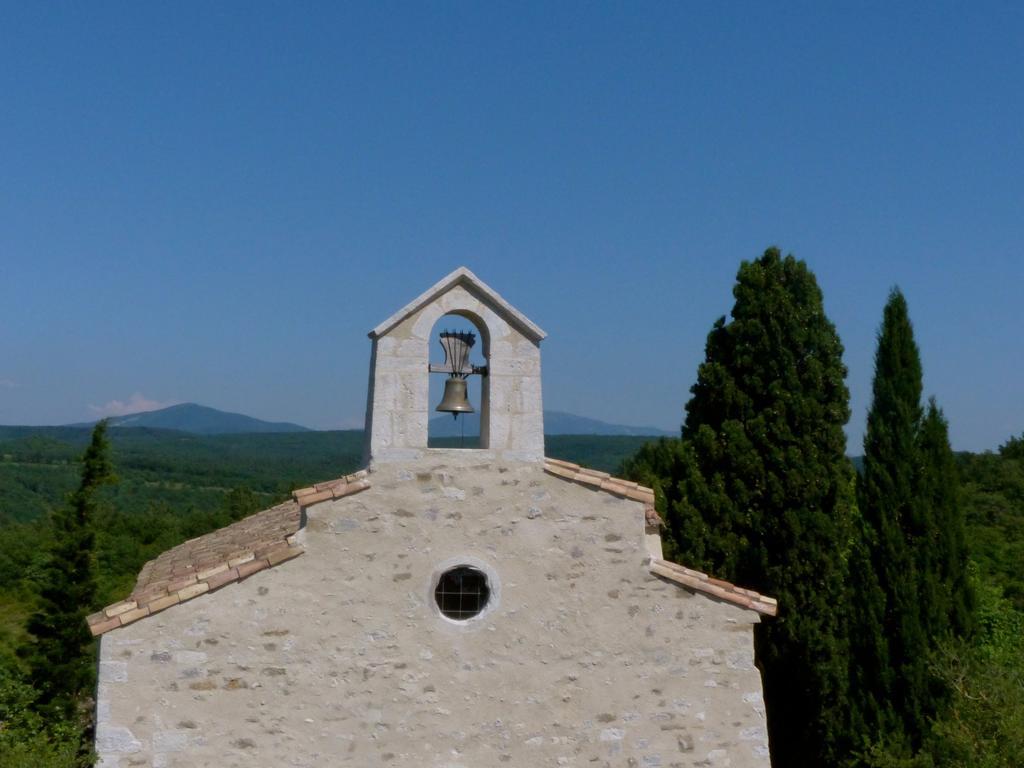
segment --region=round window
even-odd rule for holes
[[[485,572],[469,566],[459,566],[443,573],[439,578],[435,592],[435,599],[440,610],[446,617],[455,620],[466,620],[479,614],[487,605],[490,595],[490,589]]]

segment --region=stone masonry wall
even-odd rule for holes
[[[368,459],[371,463],[403,461],[422,457],[427,451],[428,423],[434,404],[429,403],[428,359],[438,348],[431,349],[431,332],[438,319],[448,313],[461,313],[483,326],[481,330],[487,337],[489,374],[483,383],[484,401],[481,405],[481,435],[487,439],[486,448],[490,457],[507,460],[542,461],[544,447],[539,345],[525,336],[504,317],[465,286],[458,283],[437,299],[409,316],[386,334],[374,340],[368,396],[367,430]]]
[[[646,569],[642,506],[545,475],[537,465],[518,463],[465,466],[424,462],[411,466],[379,465],[368,492],[309,508],[302,556],[243,581],[109,633],[102,638],[97,745],[104,767],[396,766],[418,768],[593,766],[768,768],[769,763],[759,671],[753,666],[752,627],[759,616],[660,580]],[[432,579],[443,566],[461,562],[473,563],[489,572],[496,594],[486,614],[463,626],[439,616],[431,594]]]

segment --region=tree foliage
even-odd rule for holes
[[[977,632],[971,639],[948,637],[939,642],[929,661],[929,672],[948,690],[948,696],[922,736],[922,747],[915,751],[906,735],[891,734],[877,743],[864,755],[860,764],[869,768],[1018,768],[1024,749],[1024,615],[1004,599],[999,588],[975,580],[972,594],[977,593]]]
[[[679,443],[668,441],[648,447],[628,468],[632,477],[654,484],[666,523],[666,550],[683,562],[779,598],[779,618],[757,626],[757,655],[763,671],[772,751],[779,765],[827,764],[836,753],[841,736],[846,678],[845,645],[836,610],[841,603],[852,512],[851,467],[845,456],[844,427],[849,411],[841,342],[825,313],[820,289],[805,263],[771,248],[755,261],[742,263],[737,276],[731,318],[717,320],[709,334]]]
[[[106,422],[100,422],[93,430],[91,442],[83,455],[79,488],[71,495],[68,504],[53,517],[53,536],[50,552],[39,583],[38,604],[27,625],[31,640],[24,650],[31,682],[38,693],[37,704],[65,717],[73,715],[83,695],[90,695],[94,680],[94,643],[85,620],[96,598],[96,582],[94,570],[94,525],[97,489],[114,480],[106,432]]]
[[[81,741],[79,730],[74,724],[62,719],[44,717],[35,708],[37,691],[22,680],[11,669],[0,666],[0,768],[71,768],[79,764]]]
[[[863,471],[858,481],[858,504],[864,523],[857,550],[871,556],[852,570],[849,621],[851,641],[851,705],[853,727],[861,739],[903,744],[912,752],[921,745],[930,720],[941,707],[945,688],[929,667],[939,643],[946,638],[963,636],[970,627],[974,602],[967,578],[967,549],[955,458],[949,445],[948,426],[934,399],[922,409],[922,367],[905,298],[894,288],[886,304],[876,352],[872,400],[864,441]]]
[[[996,453],[965,454],[958,457],[958,468],[963,481],[963,502],[971,558],[978,566],[980,575],[985,581],[999,586],[1009,601],[1020,611],[1024,611],[1024,533],[1024,454],[1012,450],[1014,439]],[[1017,444],[1024,446],[1024,439],[1015,439]]]
[[[918,610],[920,584],[912,541],[917,541],[927,527],[927,508],[917,497],[920,473],[917,444],[921,418],[922,367],[904,297],[894,289],[886,305],[876,351],[872,401],[864,439],[864,465],[858,484],[858,504],[871,540],[871,568],[857,576],[865,580],[853,585],[853,596],[872,592],[877,584],[885,598],[880,625],[872,626],[866,622],[879,618],[865,614],[853,617],[851,622],[862,622],[856,630],[865,637],[884,638],[885,658],[869,659],[872,643],[856,648],[855,660],[869,669],[881,668],[885,673],[872,681],[872,689],[852,692],[854,697],[865,694],[856,705],[863,723],[874,732],[890,733],[901,727],[912,733],[922,733],[929,699],[927,670],[929,641]]]
[[[922,589],[922,613],[927,636],[941,638],[949,634],[958,637],[968,634],[973,626],[975,603],[974,589],[968,577],[969,560],[958,466],[949,441],[948,424],[934,398],[930,398],[920,430],[918,444],[920,455],[921,479],[918,497],[929,511],[929,528],[925,531],[917,550],[919,554],[917,566],[925,584]]]

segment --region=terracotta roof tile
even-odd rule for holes
[[[177,591],[177,595],[181,603],[205,593],[209,591],[209,582],[200,582],[186,587]]]
[[[230,561],[238,559],[248,563],[254,560],[253,549],[258,546],[276,546],[293,551],[292,557],[303,552],[300,546],[288,544],[287,539],[298,530],[301,518],[301,507],[293,500],[249,517],[206,535],[188,541],[164,553],[144,565],[139,574],[134,590],[127,600],[119,601],[87,619],[93,635],[99,635],[238,580],[242,577]],[[262,559],[260,569],[268,567],[268,560]],[[275,562],[282,562],[287,557],[277,557]]]
[[[240,578],[238,569],[234,568],[226,568],[208,576],[205,582],[208,587],[208,591],[213,591],[229,583],[232,583]]]
[[[98,615],[105,617],[89,622],[90,629],[93,635],[98,635],[121,626],[121,617],[106,618],[102,612]]]
[[[148,605],[124,613],[119,616],[120,621],[122,625],[128,624],[146,616],[150,615],[150,609]]]
[[[690,589],[709,595],[765,615],[775,616],[777,612],[777,601],[771,598],[675,563],[655,558],[650,563],[651,572]],[[645,512],[645,526],[649,532],[655,532],[660,526],[662,521],[655,508],[655,498],[654,491],[635,482],[615,477],[562,460],[545,457],[544,470],[550,474],[595,489],[613,494],[619,497],[643,502]]]
[[[86,619],[94,636],[98,635],[247,577],[300,555],[304,551],[295,536],[300,526],[303,508],[321,501],[340,498],[369,488],[368,473],[364,470],[347,476],[295,491],[292,500],[263,511],[211,533],[190,540],[165,552],[141,568],[134,590],[128,599],[117,602]]]
[[[103,614],[108,618],[112,618],[138,608],[137,602],[133,600],[127,600],[111,605],[104,609]]]
[[[230,568],[235,568],[248,562],[256,558],[254,552],[245,552],[243,553],[234,553],[228,557],[227,564]]]
[[[283,545],[275,548],[267,553],[267,559],[271,567],[280,563],[298,556],[302,552],[301,548],[288,545]]]
[[[179,603],[180,599],[177,594],[173,594],[153,599],[147,605],[151,615]]]
[[[207,580],[212,576],[214,576],[229,569],[228,563],[224,563],[222,562],[212,567],[201,570],[196,573],[196,578],[199,580]]]
[[[737,587],[731,583],[710,577],[706,574],[679,565],[666,560],[652,559],[650,566],[651,572],[666,579],[696,591],[713,596],[736,605],[770,616],[777,615],[777,601],[753,591]]]
[[[545,457],[544,462],[544,471],[570,481],[624,498],[642,502],[644,506],[645,516],[645,526],[649,529],[658,529],[662,522],[655,508],[654,491],[631,481],[613,477],[606,473],[582,467],[567,461]]]
[[[265,559],[259,559],[257,560],[253,560],[242,565],[237,568],[238,578],[241,580],[269,567],[269,562]]]
[[[308,506],[320,502],[332,499],[333,497],[333,492],[329,489],[301,496],[293,495],[293,498],[300,502],[304,506]]]
[[[355,473],[334,480],[318,483],[313,486],[293,491],[292,497],[300,506],[305,507],[319,502],[343,497],[369,488],[370,484],[367,478],[367,470],[361,470]]]

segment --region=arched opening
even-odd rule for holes
[[[479,374],[471,374],[466,379],[467,397],[474,410],[470,413],[452,414],[435,410],[442,400],[448,375],[444,373],[432,372],[429,377],[429,395],[428,448],[463,448],[470,449],[485,448],[489,445],[487,436],[489,396],[488,376]],[[443,365],[446,361],[441,339],[442,332],[453,332],[472,333],[476,339],[469,351],[469,364],[478,368],[486,367],[489,357],[489,340],[485,324],[470,313],[457,311],[441,316],[433,326],[428,347],[429,362],[435,366]]]

